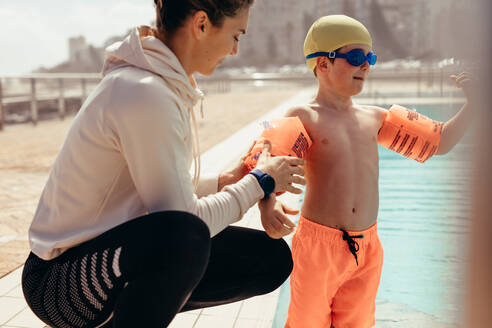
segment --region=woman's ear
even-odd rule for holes
[[[192,25],[193,35],[194,35],[196,39],[201,40],[209,30],[211,25],[210,21],[206,12],[202,11],[197,11],[192,17]]]

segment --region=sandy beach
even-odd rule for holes
[[[49,172],[71,123],[73,116],[61,121],[57,120],[43,121],[36,126],[28,124],[6,126],[5,130],[0,132],[0,266],[0,278],[21,265],[29,253],[29,247],[27,239],[27,232]],[[204,119],[197,115],[198,119],[201,152],[203,153],[250,122],[253,121],[295,94],[297,90],[293,89],[234,92],[208,95],[204,101]]]

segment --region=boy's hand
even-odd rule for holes
[[[473,84],[473,80],[471,74],[467,72],[463,72],[457,75],[451,75],[450,78],[455,82],[457,87],[462,89],[468,101],[474,100],[475,96],[475,92]]]
[[[278,201],[274,195],[270,195],[270,197],[264,200],[261,200],[258,204],[260,211],[261,215],[261,219],[262,225],[268,235],[269,236],[274,239],[279,239],[286,235],[292,233],[296,225],[288,218],[286,214],[294,215],[298,213],[299,211],[290,208]]]

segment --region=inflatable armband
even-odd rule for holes
[[[268,126],[262,133],[260,138],[256,141],[245,161],[245,169],[246,173],[255,168],[259,157],[263,149],[264,141],[267,140],[271,143],[271,147],[270,152],[272,156],[295,156],[303,159],[312,142],[303,125],[298,117],[286,117],[284,118],[274,119],[269,122]]]
[[[386,117],[378,134],[378,143],[382,146],[419,162],[424,162],[437,152],[440,142],[443,123],[434,121],[429,118],[414,111],[398,105],[393,105],[388,112]]]

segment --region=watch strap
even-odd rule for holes
[[[274,191],[272,190],[267,190],[267,189],[264,183],[264,178],[268,176],[269,177],[272,179],[268,174],[259,169],[255,168],[248,173],[251,174],[256,177],[257,180],[265,195],[263,199],[265,199],[269,197],[269,195]]]

